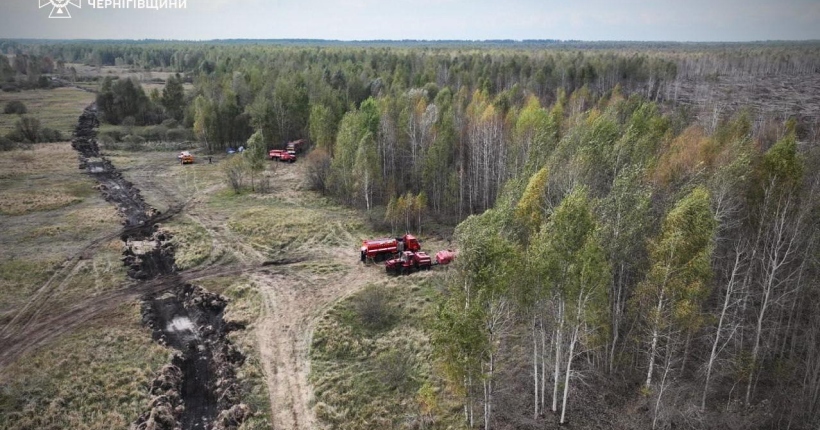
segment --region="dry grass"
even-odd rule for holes
[[[11,430],[65,428],[101,429],[127,429],[129,425],[148,405],[150,383],[161,366],[166,363],[169,351],[152,342],[149,331],[139,326],[138,304],[125,305],[113,316],[108,319],[94,322],[84,329],[63,338],[58,342],[19,360],[7,369],[8,379],[3,381],[0,391],[0,428]]]
[[[3,314],[20,306],[26,298],[31,296],[38,287],[47,281],[56,268],[61,264],[62,260],[53,257],[39,260],[15,259],[0,261],[0,314]]]
[[[0,192],[0,214],[7,215],[23,215],[34,212],[51,210],[60,208],[81,202],[85,193],[78,188],[64,187],[56,189],[44,189],[12,191],[6,191]]]
[[[43,126],[58,130],[65,134],[70,136],[76,125],[77,120],[84,108],[95,100],[95,94],[77,89],[67,88],[27,90],[15,93],[0,92],[0,106],[4,106],[10,101],[16,100],[24,103],[28,110],[28,115],[36,117],[40,120]],[[0,114],[0,134],[5,135],[14,128],[19,116]]]
[[[262,316],[263,310],[261,305],[263,300],[259,291],[245,280],[234,281],[223,293],[230,301],[225,313],[225,321],[239,321],[246,324],[245,330],[236,331],[230,334],[229,339],[240,348],[246,358],[244,364],[238,369],[237,376],[242,388],[242,401],[250,406],[255,413],[254,417],[242,424],[242,430],[261,429],[267,429],[271,427],[271,415],[269,395],[268,389],[256,342],[257,342],[254,332],[257,328],[257,323]],[[231,282],[225,278],[224,283]]]
[[[163,226],[163,229],[169,231],[173,236],[173,242],[175,246],[175,259],[177,267],[181,270],[186,270],[195,267],[205,261],[211,255],[213,248],[213,240],[207,230],[194,221],[186,219],[177,219]]]
[[[58,175],[78,175],[78,168],[77,153],[71,148],[70,143],[52,143],[50,144],[34,144],[30,150],[16,150],[5,152],[0,152],[0,179],[21,179],[26,176],[47,174],[51,176]]]
[[[360,239],[351,235],[359,235],[364,229],[364,224],[352,217],[339,214],[329,207],[324,210],[313,207],[304,207],[290,206],[282,202],[278,204],[269,204],[270,200],[252,199],[257,201],[257,206],[243,210],[231,217],[228,223],[229,228],[247,239],[248,243],[272,258],[286,254],[290,256],[296,254],[321,252],[330,247],[341,246],[356,246]]]
[[[435,282],[440,274],[433,273],[390,280],[378,285],[372,285],[332,308],[315,329],[311,351],[311,380],[315,388],[317,417],[334,429],[384,429],[417,428],[423,423],[434,428],[453,428],[459,422],[458,411],[451,408],[446,399],[438,399],[441,382],[435,378],[431,365],[432,353],[424,321],[431,316]],[[374,325],[371,320],[374,297],[378,297],[379,307],[378,314],[391,316]],[[431,396],[434,402],[446,404],[446,407],[435,407],[432,413],[423,403],[429,404]]]
[[[94,181],[77,168],[77,156],[68,144],[35,145],[33,150],[0,153],[0,223],[4,226],[0,239],[0,324],[6,324],[24,304],[36,297],[41,298],[28,312],[41,311],[45,314],[59,314],[78,301],[124,285],[127,281],[121,258],[122,244],[117,238],[95,245],[90,256],[71,264],[71,258],[92,240],[119,231],[120,219],[115,208],[103,200],[94,189]],[[150,383],[159,367],[167,362],[168,351],[152,342],[150,332],[140,327],[137,301],[124,306],[105,319],[90,321],[69,334],[21,358],[3,370],[4,378],[0,383],[0,429],[76,428],[93,429],[125,429],[137,415],[146,409]],[[45,295],[33,295],[56,273]]]

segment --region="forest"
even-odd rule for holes
[[[100,78],[96,103],[106,124],[165,128],[160,139],[176,139],[167,129],[182,128],[175,136],[195,138],[205,152],[223,152],[227,147],[249,146],[248,170],[272,149],[306,137],[313,147],[307,157],[309,183],[320,193],[366,212],[370,221],[394,231],[450,231],[459,257],[439,289],[429,333],[444,390],[438,395],[456,403],[465,428],[544,428],[544,421],[621,428],[817,428],[820,416],[820,104],[814,84],[820,75],[820,43],[699,44],[583,43],[539,41],[467,43],[288,43],[72,42],[0,41],[0,76],[7,84],[54,73],[75,84],[70,65],[118,66],[173,73],[162,90],[147,91],[130,79]],[[793,78],[807,83],[804,89],[766,88],[785,101],[776,109],[762,110],[743,94],[724,104],[713,88],[742,80],[762,83]],[[700,90],[683,97],[686,82]],[[800,90],[814,95],[808,99],[794,98]]]

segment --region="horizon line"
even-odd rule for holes
[[[575,39],[523,39],[503,38],[481,39],[352,39],[298,38],[225,38],[203,39],[127,38],[120,39],[110,38],[30,38],[0,37],[0,41],[57,42],[179,42],[186,43],[231,42],[271,42],[348,43],[352,44],[371,43],[466,43],[470,44],[485,43],[499,43],[522,44],[530,43],[561,44],[592,43],[592,44],[623,43],[678,44],[684,45],[711,44],[752,44],[775,43],[820,43],[820,39],[769,39],[747,40],[722,40],[700,41],[617,39],[599,39],[595,40]]]

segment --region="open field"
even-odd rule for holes
[[[107,77],[117,77],[121,79],[125,79],[129,78],[140,82],[147,93],[154,89],[158,89],[161,92],[164,87],[164,82],[176,73],[171,72],[138,70],[129,67],[115,66],[103,66],[97,67],[76,63],[67,63],[66,68],[74,67],[77,71],[77,75],[84,78],[103,79]],[[98,90],[99,84],[80,83],[79,86],[93,90]],[[187,92],[193,89],[193,85],[189,83],[182,84]]]
[[[4,234],[0,236],[0,256],[2,295],[0,302],[0,321],[9,321],[13,312],[18,311],[42,284],[49,280],[58,269],[68,272],[60,275],[61,302],[68,302],[70,298],[92,295],[118,286],[124,281],[124,270],[119,261],[120,248],[116,236],[99,243],[93,256],[74,265],[67,264],[71,257],[93,241],[120,230],[120,219],[115,209],[100,198],[94,188],[95,183],[76,168],[76,156],[70,144],[36,144],[33,150],[17,150],[0,153],[0,222],[4,227]],[[32,159],[21,163],[21,158]]]
[[[435,299],[442,273],[428,272],[406,277],[385,279],[376,282],[333,306],[321,319],[314,334],[311,347],[312,368],[311,379],[316,391],[316,412],[321,421],[339,429],[445,428],[458,425],[459,407],[447,393],[441,381],[434,378],[433,365],[434,361],[428,337],[429,321],[433,316]]]
[[[412,287],[387,278],[381,266],[359,268],[357,244],[364,238],[374,236],[360,212],[339,206],[303,187],[301,165],[268,165],[271,193],[235,192],[226,189],[220,169],[226,155],[215,156],[213,165],[200,156],[195,165],[180,166],[173,151],[143,152],[124,151],[107,154],[125,177],[141,189],[147,202],[161,211],[183,204],[183,212],[162,225],[163,229],[173,234],[179,270],[195,270],[244,264],[249,266],[285,259],[291,263],[236,277],[218,277],[198,282],[231,300],[224,317],[247,327],[229,336],[247,357],[237,374],[245,402],[256,412],[243,428],[313,428],[333,424],[338,418],[326,408],[338,408],[338,393],[324,385],[319,396],[312,393],[315,381],[350,379],[338,389],[352,389],[363,409],[355,415],[363,420],[383,412],[396,413],[394,420],[416,407],[417,392],[431,373],[428,364],[409,374],[402,388],[368,407],[366,386],[372,380],[340,371],[351,358],[327,356],[320,347],[315,354],[314,329],[322,340],[335,335],[331,328],[356,323],[343,311],[350,299],[370,284],[389,285],[401,303],[402,330],[377,334],[383,346],[396,336],[413,335],[418,364],[428,361],[430,351],[420,322],[435,292],[429,279],[437,273],[412,275]],[[2,321],[5,331],[13,332],[25,322],[67,311],[70,304],[122,287],[128,282],[120,260],[121,243],[116,235],[121,221],[114,208],[94,191],[94,181],[76,167],[76,154],[68,144],[41,144],[28,151],[19,150],[0,154],[0,220],[7,229],[2,238]],[[147,407],[150,383],[169,351],[151,342],[149,330],[139,326],[138,301],[127,301],[23,356],[1,372],[7,387],[0,397],[5,429],[54,425],[93,428],[125,428]],[[63,358],[70,348],[72,360],[86,365],[69,370]],[[128,375],[128,383],[109,388],[124,375]],[[81,259],[71,258],[91,243]],[[108,236],[104,241],[94,244],[95,239]]]
[[[63,88],[28,90],[15,93],[0,92],[0,107],[4,107],[10,101],[16,100],[24,103],[28,109],[28,114],[41,120],[42,126],[58,130],[68,137],[73,132],[78,116],[87,105],[94,101],[95,97],[93,93],[70,87],[61,87]],[[0,113],[0,135],[4,135],[13,130],[18,119],[19,115],[9,115]]]
[[[116,235],[121,227],[117,211],[94,191],[94,181],[77,168],[76,154],[68,144],[42,144],[31,150],[0,153],[0,223],[3,227],[0,245],[0,339],[12,334],[29,322],[41,317],[64,312],[74,303],[123,286],[125,282],[125,269],[120,260],[121,245]],[[0,427],[7,429],[54,428],[125,429],[146,406],[149,400],[148,386],[169,352],[151,341],[149,331],[140,326],[138,302],[130,302],[83,323],[79,328],[46,347],[35,350],[0,371]],[[87,258],[75,258],[85,252]]]
[[[33,353],[4,369],[3,388],[0,392],[0,427],[6,429],[59,428],[113,429],[127,429],[132,421],[146,408],[150,400],[149,390],[150,382],[165,362],[170,351],[152,342],[149,331],[139,325],[139,307],[136,302],[124,305],[113,313],[95,321],[89,321],[84,327]]]
[[[166,208],[175,202],[189,201],[183,214],[163,226],[178,240],[178,263],[187,268],[238,263],[252,265],[284,259],[297,261],[286,265],[277,265],[232,282],[230,289],[218,278],[202,283],[213,291],[222,291],[247,315],[258,313],[259,319],[247,326],[247,333],[253,333],[255,343],[239,337],[237,343],[259,354],[258,363],[271,394],[269,407],[274,428],[312,429],[321,426],[335,427],[338,423],[326,408],[338,407],[336,394],[324,384],[321,395],[314,395],[312,386],[318,381],[349,379],[345,387],[352,388],[362,404],[361,421],[381,412],[387,404],[397,423],[400,416],[414,407],[418,382],[430,377],[429,365],[421,367],[420,374],[406,375],[410,389],[397,392],[374,405],[367,406],[367,379],[359,379],[352,373],[338,373],[350,358],[330,358],[321,350],[315,353],[315,336],[341,336],[347,333],[329,333],[327,327],[343,315],[337,309],[346,305],[339,304],[371,284],[391,285],[403,307],[401,329],[377,340],[383,345],[409,333],[416,339],[418,363],[428,362],[430,352],[421,322],[430,308],[430,295],[435,294],[432,279],[441,272],[432,272],[399,279],[389,279],[380,265],[360,267],[357,245],[363,238],[378,235],[368,228],[361,213],[340,207],[303,187],[301,165],[270,165],[267,174],[274,188],[268,195],[248,191],[237,194],[227,189],[220,178],[219,166],[227,157],[215,156],[213,165],[199,159],[195,165],[180,166],[171,152],[119,153],[112,157],[127,178],[140,187],[148,202],[159,208]],[[432,239],[424,243],[431,249],[444,244]],[[338,324],[351,323],[349,316]]]

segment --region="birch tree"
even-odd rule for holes
[[[698,187],[681,199],[665,217],[659,237],[649,243],[650,268],[645,280],[638,285],[636,297],[647,332],[648,341],[646,377],[644,387],[647,392],[651,390],[656,361],[658,355],[662,333],[672,324],[689,331],[698,325],[700,316],[699,306],[707,292],[711,277],[711,260],[716,223],[711,212],[709,193],[705,188]],[[667,348],[667,354],[673,353]]]

